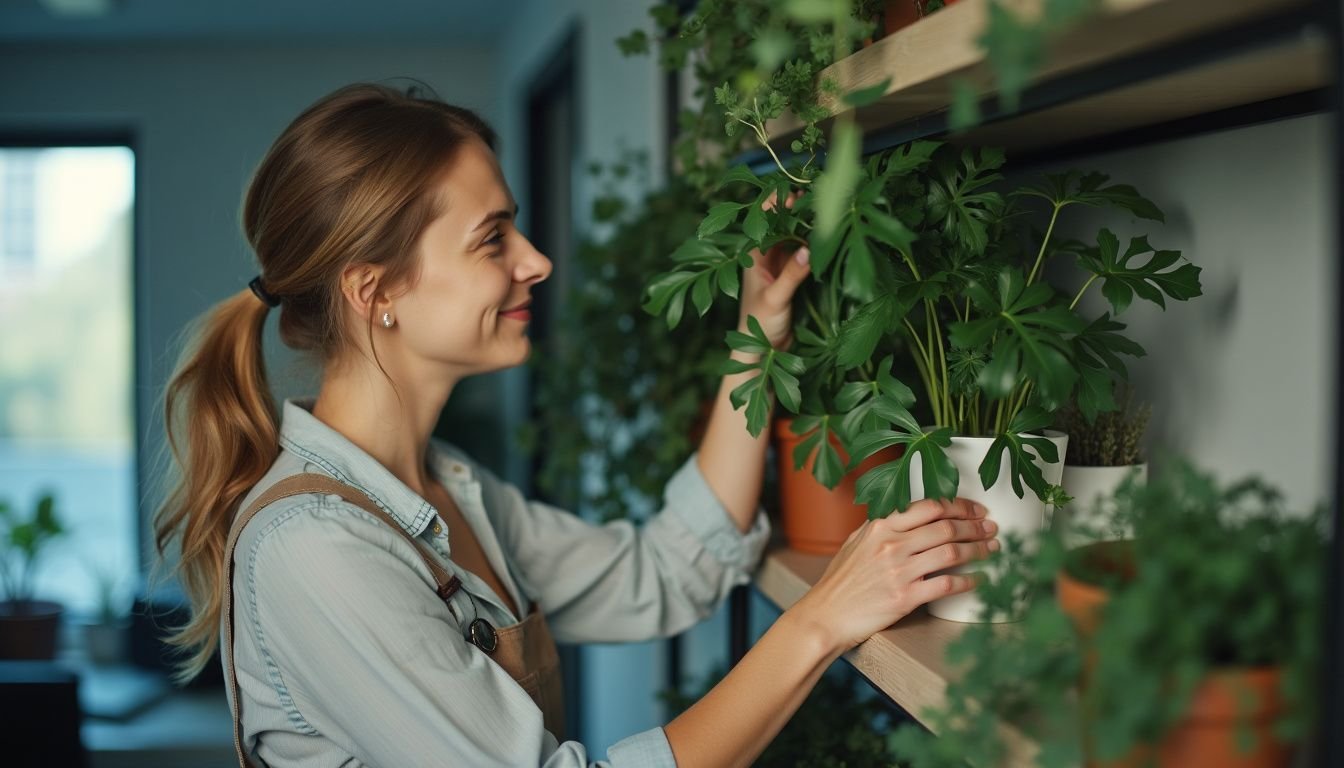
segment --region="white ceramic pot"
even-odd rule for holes
[[[1148,469],[1145,462],[1135,465],[1114,467],[1064,466],[1062,483],[1066,493],[1073,497],[1073,501],[1056,516],[1056,524],[1069,546],[1079,546],[1096,541],[1100,538],[1113,539],[1123,539],[1132,538],[1133,532],[1127,529],[1102,531],[1098,536],[1096,530],[1103,527],[1106,500],[1111,499],[1123,481],[1133,472],[1137,472],[1141,481],[1146,481]],[[1079,526],[1093,530],[1090,532],[1078,531]]]
[[[987,508],[987,516],[999,526],[997,536],[1001,539],[1010,532],[1029,538],[1042,529],[1047,519],[1046,505],[1023,483],[1024,496],[1019,498],[1013,489],[1009,471],[1009,456],[1007,450],[1002,453],[999,479],[987,490],[983,488],[978,470],[995,438],[989,437],[959,437],[953,437],[946,454],[958,469],[960,479],[957,496],[981,503]],[[939,618],[966,623],[979,622],[983,603],[973,591],[933,601],[928,604],[929,613]],[[1068,438],[1066,433],[1045,429],[1044,435],[1056,445],[1059,462],[1047,463],[1037,457],[1036,462],[1048,484],[1060,484]],[[921,456],[916,455],[911,462],[912,499],[924,498]],[[948,572],[968,573],[989,569],[984,562],[959,567]],[[1001,616],[994,618],[996,622],[1010,621],[1012,617]]]

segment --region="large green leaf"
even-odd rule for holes
[[[724,229],[736,220],[741,210],[747,207],[746,203],[722,202],[712,205],[707,215],[698,228],[696,236],[703,238]]]
[[[1027,286],[1020,269],[1010,267],[1000,273],[993,292],[977,282],[967,284],[967,293],[984,315],[976,320],[952,323],[949,327],[950,339],[955,346],[964,349],[988,348],[989,359],[979,374],[978,382],[983,392],[993,399],[1007,398],[1023,376],[1034,381],[1039,395],[1046,404],[1057,404],[1067,397],[1078,376],[1071,360],[1070,336],[1083,330],[1085,322],[1071,310],[1059,304],[1045,306],[1054,296],[1054,290],[1042,282]]]
[[[1095,207],[1113,206],[1127,211],[1142,218],[1165,223],[1165,215],[1153,202],[1141,196],[1133,186],[1120,184],[1104,186],[1110,176],[1096,172],[1085,174],[1074,170],[1061,174],[1047,174],[1044,183],[1038,186],[1021,190],[1019,194],[1043,198],[1061,208],[1075,203]]]
[[[1038,407],[1028,407],[1019,412],[1010,423],[1006,431],[996,437],[979,468],[979,476],[986,491],[998,480],[1001,470],[1003,451],[1008,450],[1010,479],[1014,491],[1019,498],[1024,497],[1023,480],[1043,501],[1051,490],[1039,466],[1035,462],[1038,455],[1045,463],[1055,463],[1061,460],[1055,445],[1047,438],[1027,434],[1050,426],[1051,415]]]
[[[892,375],[893,356],[887,356],[877,365],[875,380],[863,382],[849,382],[842,387],[836,397],[836,408],[843,416],[839,430],[846,440],[852,441],[863,434],[879,430],[892,422],[891,403],[906,410],[915,403],[915,395],[911,389]],[[851,460],[851,467],[857,466],[858,460]]]
[[[812,471],[813,476],[825,487],[834,488],[844,477],[844,467],[840,459],[839,454],[832,442],[832,416],[828,414],[820,416],[800,416],[794,419],[790,429],[796,434],[807,436],[793,450],[792,458],[796,469],[801,469],[814,454],[816,455]]]
[[[1119,255],[1119,241],[1109,229],[1102,229],[1098,237],[1098,247],[1079,254],[1078,265],[1103,279],[1102,291],[1116,314],[1123,312],[1137,295],[1166,309],[1164,296],[1183,301],[1203,294],[1199,279],[1201,268],[1187,262],[1174,269],[1169,269],[1181,259],[1180,251],[1154,250],[1145,236],[1132,238],[1129,246],[1123,255]],[[1144,263],[1136,263],[1136,257],[1151,254]]]
[[[903,313],[895,298],[889,295],[883,295],[863,306],[851,317],[842,323],[839,332],[840,336],[837,361],[843,370],[848,370],[857,367],[869,361],[882,337],[898,327]]]
[[[989,240],[988,226],[1000,213],[1004,201],[998,193],[984,189],[1003,178],[997,171],[1004,163],[1004,152],[1000,149],[986,148],[981,150],[965,149],[956,154],[940,154],[935,162],[935,173],[928,187],[928,201],[929,212],[934,221],[939,221],[946,236],[960,243],[972,254],[978,256],[984,254]]]
[[[920,455],[925,498],[951,499],[956,496],[959,480],[958,471],[944,450],[951,445],[952,430],[948,428],[937,428],[928,432],[903,426],[902,431],[882,430],[864,435],[852,448],[856,456],[866,458],[887,447],[902,445],[906,448],[900,459],[880,465],[861,476],[856,483],[856,502],[868,505],[868,518],[873,519],[885,517],[895,510],[903,511],[910,506],[912,494],[910,473],[913,458]]]
[[[1117,407],[1113,397],[1114,381],[1128,379],[1127,366],[1120,356],[1143,357],[1146,353],[1142,346],[1121,334],[1126,326],[1110,318],[1110,314],[1103,314],[1072,339],[1073,355],[1080,375],[1079,386],[1075,396],[1080,410],[1088,422],[1092,422],[1098,413],[1113,410]]]

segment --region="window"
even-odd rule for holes
[[[34,597],[62,603],[68,611],[83,613],[99,609],[100,584],[110,584],[122,611],[138,586],[135,443],[132,336],[132,271],[134,155],[128,146],[0,148],[0,366],[0,495],[27,517],[42,490],[52,489],[66,534],[50,543],[37,567]]]

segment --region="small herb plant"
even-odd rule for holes
[[[1075,466],[1102,467],[1124,467],[1142,463],[1141,442],[1151,415],[1151,406],[1145,404],[1133,405],[1131,391],[1127,386],[1117,400],[1118,406],[1116,410],[1099,413],[1091,420],[1087,419],[1077,405],[1072,403],[1059,413],[1059,426],[1069,435],[1068,452],[1068,463]]]
[[[25,519],[6,501],[0,501],[0,523],[3,527],[3,536],[0,540],[0,584],[3,588],[3,601],[12,602],[19,613],[25,612],[32,603],[37,563],[47,544],[65,533],[57,514],[54,495],[49,491],[40,495],[34,506],[32,516]]]
[[[1080,733],[1087,733],[1099,760],[1116,759],[1137,745],[1156,742],[1187,714],[1194,689],[1210,672],[1225,668],[1272,666],[1281,668],[1285,712],[1275,725],[1276,735],[1290,743],[1302,741],[1315,719],[1328,521],[1323,506],[1307,514],[1288,513],[1279,492],[1254,477],[1223,485],[1182,461],[1146,482],[1126,481],[1108,504],[1097,530],[1133,526],[1133,578],[1104,578],[1074,551],[1067,550],[1058,534],[1043,530],[1033,543],[1011,538],[1000,557],[1005,566],[980,589],[986,616],[1012,609],[1014,595],[1027,591],[1033,596],[1021,623],[1009,626],[971,625],[947,651],[949,662],[964,670],[961,678],[949,685],[946,708],[929,714],[939,738],[916,728],[902,728],[891,738],[894,751],[918,768],[1000,764],[1007,749],[995,722],[1019,725],[1041,747],[1037,763],[1046,768],[1081,764]],[[1075,695],[1084,655],[1075,632],[1051,592],[1060,569],[1111,592],[1093,640],[1097,661],[1084,708]],[[1080,710],[1093,713],[1087,723],[1079,722]]]

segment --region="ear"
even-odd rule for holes
[[[346,301],[355,311],[360,318],[375,317],[385,311],[390,304],[386,297],[377,295],[385,270],[381,265],[361,264],[353,264],[342,270],[340,289]]]

